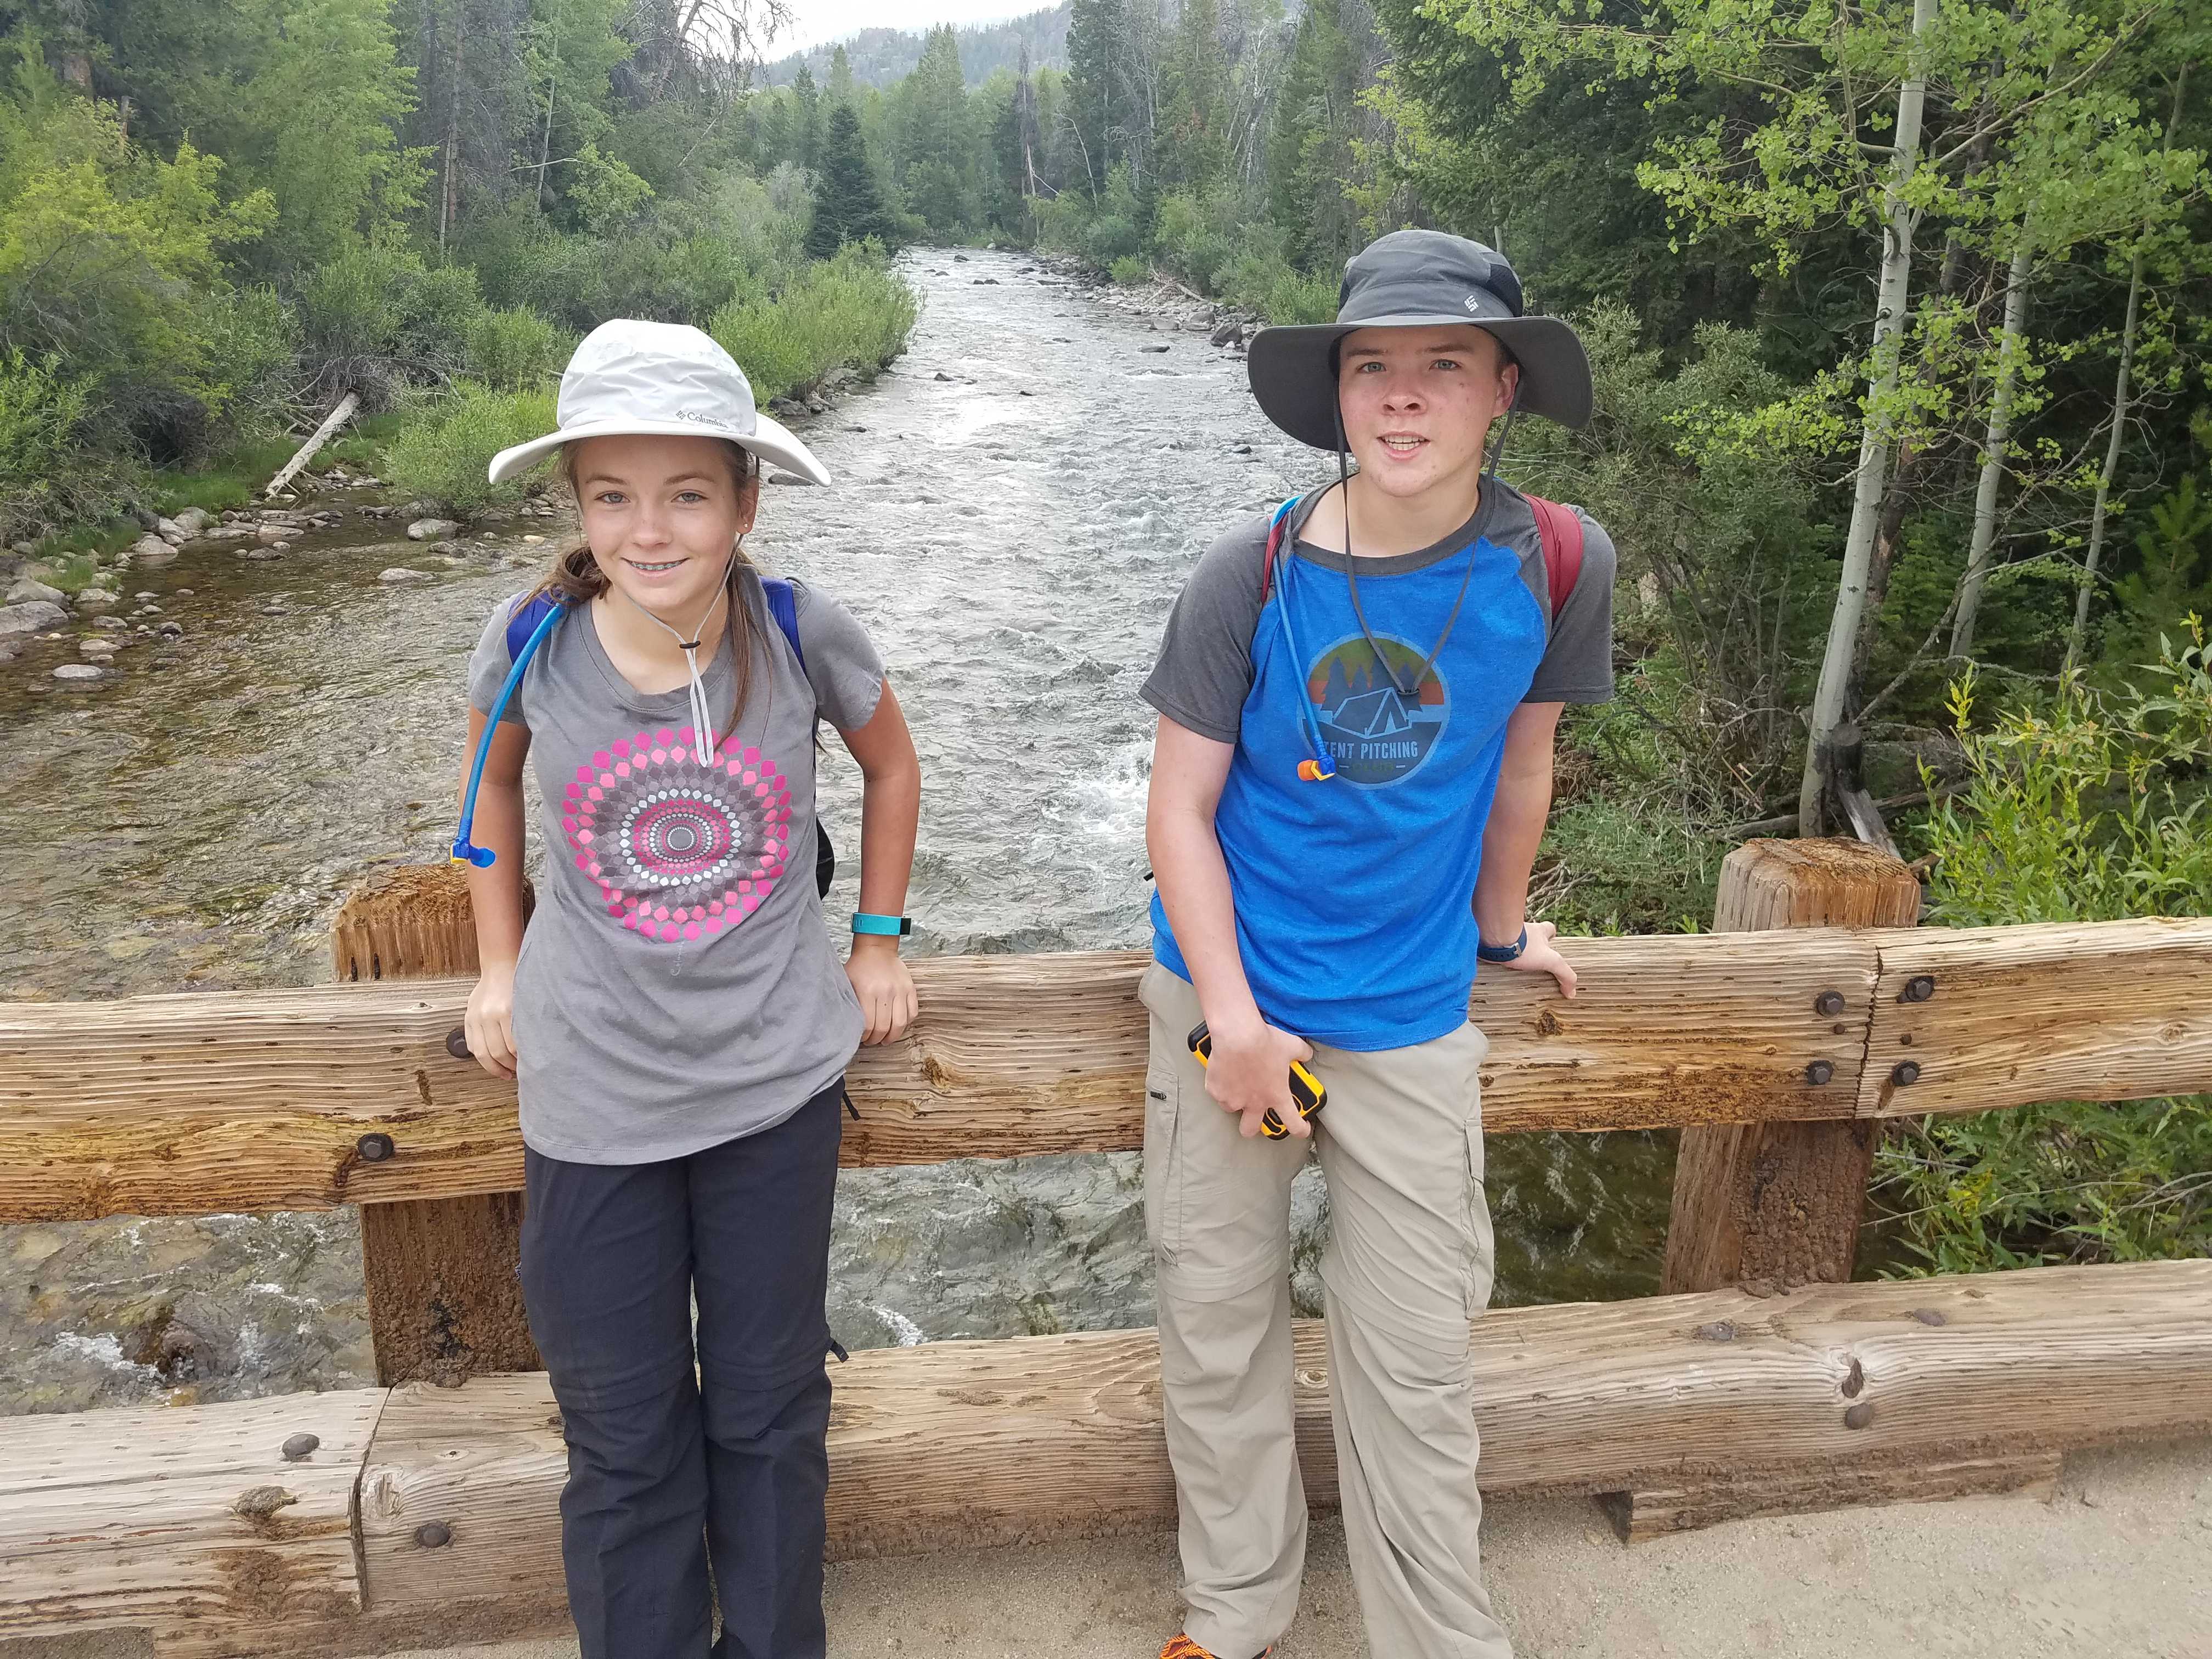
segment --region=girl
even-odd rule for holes
[[[520,1269],[532,1330],[548,1366],[569,1450],[562,1547],[583,1659],[696,1659],[710,1652],[709,1557],[724,1622],[715,1659],[807,1659],[825,1651],[821,1597],[831,1338],[823,1310],[843,1072],[858,1043],[895,1040],[915,1017],[915,990],[896,951],[916,831],[921,772],[902,716],[867,635],[836,602],[799,585],[765,584],[741,550],[758,505],[760,456],[823,485],[829,475],[795,436],[757,413],[744,373],[708,335],[690,327],[623,320],[604,324],[580,345],[562,380],[558,430],[493,459],[495,482],[558,448],[580,510],[584,541],[561,556],[541,589],[495,611],[470,667],[471,740],[480,744],[481,790],[455,850],[469,860],[482,969],[467,1009],[467,1042],[489,1071],[518,1078],[527,1186]],[[856,937],[842,970],[828,942],[814,881],[816,720],[836,726],[866,776]],[[545,890],[526,936],[522,927],[523,763],[535,751]]]

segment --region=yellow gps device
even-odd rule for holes
[[[1326,1089],[1302,1062],[1294,1060],[1291,1064],[1288,1081],[1291,1096],[1301,1118],[1310,1121],[1326,1107],[1328,1097]],[[1211,1040],[1207,1025],[1203,1021],[1188,1033],[1188,1046],[1203,1066],[1210,1064]],[[1261,1135],[1270,1139],[1285,1138],[1290,1131],[1273,1107],[1262,1115]]]

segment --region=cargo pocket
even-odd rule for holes
[[[1173,1266],[1178,1258],[1182,1243],[1182,1218],[1184,1160],[1180,1123],[1180,1085],[1176,1066],[1153,1059],[1146,1071],[1143,1157],[1144,1201],[1147,1237],[1161,1265]]]

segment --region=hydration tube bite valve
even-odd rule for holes
[[[566,599],[557,594],[550,596],[550,608],[532,631],[520,651],[515,653],[511,669],[487,718],[468,778],[455,838],[451,849],[451,860],[478,868],[489,868],[496,860],[494,850],[477,846],[471,841],[474,811],[482,777],[501,716],[534,653],[565,613]]]

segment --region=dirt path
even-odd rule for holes
[[[1624,1550],[1590,1502],[1498,1504],[1485,1522],[1489,1583],[1522,1659],[1824,1659],[1846,1652],[1855,1659],[2204,1659],[2212,1639],[2212,1440],[2084,1455],[2069,1459],[2054,1502],[1998,1498],[1738,1522]],[[1164,1532],[1123,1540],[848,1564],[830,1570],[830,1659],[1150,1659],[1176,1623],[1174,1538]],[[1317,1522],[1301,1617],[1280,1659],[1365,1659],[1339,1529],[1330,1516]],[[0,1659],[123,1659],[148,1650],[112,1639],[45,1647],[0,1642]],[[409,1659],[575,1659],[574,1642],[538,1642],[405,1656]]]

